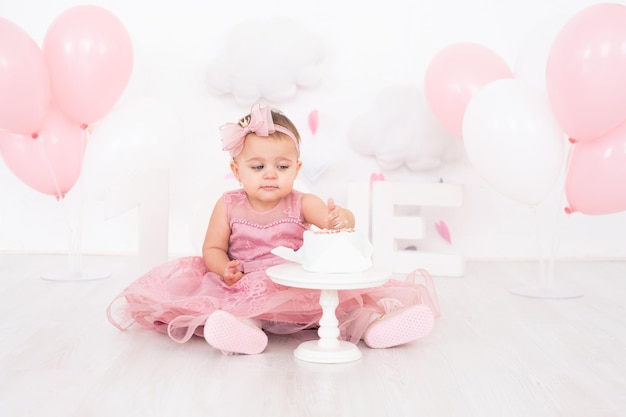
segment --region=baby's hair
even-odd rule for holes
[[[300,143],[300,136],[298,131],[296,127],[292,121],[280,111],[276,109],[271,109],[272,119],[275,125],[281,126],[291,131],[297,140],[298,143]],[[238,121],[238,124],[242,127],[246,126],[250,123],[251,117],[250,113]],[[275,132],[278,134],[284,134],[279,132]]]

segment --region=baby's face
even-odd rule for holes
[[[301,167],[296,146],[290,138],[275,133],[268,137],[260,137],[255,134],[249,134],[245,140],[243,150],[236,156],[231,164],[231,168],[236,177],[242,185],[247,194],[251,204],[256,210],[265,210],[273,208],[280,199],[292,191],[294,182]]]

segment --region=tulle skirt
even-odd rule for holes
[[[185,342],[195,335],[202,336],[204,323],[213,311],[220,309],[242,318],[256,319],[268,333],[289,334],[317,326],[322,314],[319,302],[320,290],[288,287],[274,283],[265,273],[266,264],[261,269],[248,273],[235,285],[229,286],[224,283],[221,276],[207,271],[202,257],[194,256],[176,259],[154,268],[131,284],[114,299],[107,309],[109,321],[121,330],[125,330],[135,323],[167,334],[177,342]],[[373,318],[385,312],[385,300],[391,299],[398,300],[403,305],[428,304],[436,317],[440,315],[432,279],[424,270],[418,270],[403,281],[391,279],[383,286],[365,289],[339,291],[339,304],[336,310],[340,331],[340,338],[357,343]],[[424,280],[424,284],[414,282],[418,272]],[[277,259],[273,264],[285,262]]]

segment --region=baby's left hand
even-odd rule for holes
[[[328,229],[335,229],[350,228],[354,226],[352,213],[348,210],[339,206],[335,205],[333,198],[329,198],[327,204],[329,212],[326,221]]]

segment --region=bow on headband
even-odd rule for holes
[[[299,147],[298,142],[294,134],[288,129],[282,126],[274,124],[272,117],[271,109],[267,107],[262,107],[256,103],[252,108],[250,114],[250,120],[247,125],[242,127],[237,123],[227,123],[221,126],[220,131],[223,145],[223,150],[229,151],[231,157],[234,157],[242,151],[246,136],[251,133],[255,133],[257,136],[266,137],[277,131],[285,134],[293,140],[299,155]]]

